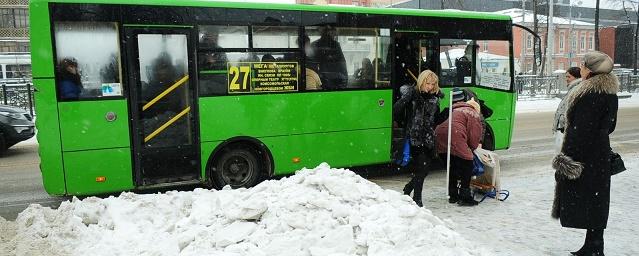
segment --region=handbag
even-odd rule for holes
[[[402,148],[402,152],[401,153],[395,161],[395,163],[403,167],[407,166],[410,161],[410,139],[407,137],[404,141]]]
[[[621,157],[618,153],[611,151],[610,152],[610,171],[611,175],[615,175],[626,170],[625,164],[624,163]]]
[[[484,174],[484,165],[476,154],[473,153],[473,176],[480,176]]]

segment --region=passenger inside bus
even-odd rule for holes
[[[219,32],[214,28],[210,27],[205,30],[201,30],[204,32],[199,41],[200,48],[206,50],[206,52],[200,56],[200,66],[202,70],[221,70],[226,69],[227,58],[226,53],[217,51],[223,48],[218,45]]]
[[[319,66],[314,57],[315,57],[312,47],[310,43],[310,38],[306,35],[297,38],[296,42],[299,48],[303,49],[306,56],[305,65],[305,72],[306,90],[322,90],[322,82],[317,72]],[[295,61],[298,59],[294,53],[287,53],[284,57],[284,61]]]
[[[57,77],[58,81],[57,83],[59,96],[62,99],[71,100],[75,100],[79,99],[82,93],[83,89],[81,78],[78,69],[78,63],[76,59],[71,57],[67,57],[62,60],[58,66],[58,73]]]
[[[480,80],[478,72],[481,68],[474,68],[472,63],[473,59],[473,48],[477,49],[479,46],[473,43],[471,43],[466,46],[463,56],[455,60],[455,64],[457,71],[457,75],[456,84],[462,85],[463,84],[467,84],[471,83],[471,78],[474,74],[476,79],[475,83],[478,84]],[[481,64],[477,60],[478,65]]]
[[[369,58],[364,58],[361,63],[361,67],[356,70],[354,75],[355,79],[355,87],[360,88],[373,88],[374,86],[374,73],[375,71],[372,63]]]
[[[179,70],[184,70],[184,67],[180,67],[173,65],[173,60],[170,54],[166,52],[162,52],[151,62],[148,82],[143,82],[141,94],[142,98],[140,105],[146,105],[164,92],[187,74],[180,74]],[[141,113],[141,118],[143,123],[144,135],[147,136],[154,131],[167,122],[185,108],[187,104],[184,101],[187,87],[180,86],[172,91],[170,91]],[[157,147],[186,144],[188,138],[181,128],[186,125],[185,118],[180,118],[175,122],[151,140],[144,144],[148,147]]]
[[[321,38],[311,43],[311,44],[315,58],[319,65],[318,73],[322,83],[323,88],[331,90],[346,88],[348,81],[348,75],[346,62],[340,43],[335,40],[336,34],[336,29],[330,25],[320,27]]]
[[[275,62],[276,60],[276,59],[273,55],[269,54],[264,54],[262,57],[261,62]]]

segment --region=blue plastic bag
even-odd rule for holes
[[[402,156],[401,154],[401,159],[397,159],[396,162],[399,165],[403,167],[407,166],[410,161],[410,142],[409,138],[406,138],[403,147]]]
[[[484,174],[484,165],[476,154],[473,153],[473,176],[480,176]]]

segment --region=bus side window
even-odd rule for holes
[[[472,40],[464,39],[440,39],[440,54],[439,56],[441,65],[440,78],[440,85],[445,86],[461,86],[468,85],[475,82],[473,78],[476,77],[476,71],[473,67],[473,62],[475,57],[473,47],[477,46]]]
[[[224,49],[231,48],[248,48],[248,27],[244,26],[199,26],[198,52],[199,96],[220,95],[226,95],[228,92],[227,83],[228,85],[227,65],[230,60],[245,58],[246,53],[232,52],[228,52]]]
[[[56,79],[58,98],[62,100],[72,100],[119,96],[124,95],[121,80],[119,38],[116,23],[100,22],[56,22],[54,25],[56,54]]]
[[[478,86],[505,90],[511,90],[511,74],[510,63],[509,42],[504,40],[490,40],[488,41],[477,41],[477,62],[478,76],[476,80],[478,81]]]
[[[390,73],[382,60],[386,56],[390,39],[389,29],[367,28],[334,27],[329,25],[314,27],[306,27],[306,31],[310,37],[311,47],[305,51],[307,60],[306,67],[316,71],[321,81],[322,88],[327,90],[346,89],[363,89],[383,87],[389,86]]]

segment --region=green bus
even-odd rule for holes
[[[435,70],[446,93],[453,87],[470,87],[495,113],[489,118],[484,147],[492,149],[507,149],[511,141],[516,95],[513,90],[514,70],[511,17],[488,13],[335,6],[224,2],[192,0],[169,1],[165,0],[31,0],[29,5],[33,76],[36,102],[40,164],[45,190],[51,195],[88,195],[189,184],[204,184],[216,187],[249,187],[268,177],[289,174],[296,170],[326,162],[335,168],[390,163],[393,132],[392,104],[398,97],[400,85],[412,82],[413,76],[426,69]],[[471,59],[473,69],[467,73],[456,66],[463,55]]]

